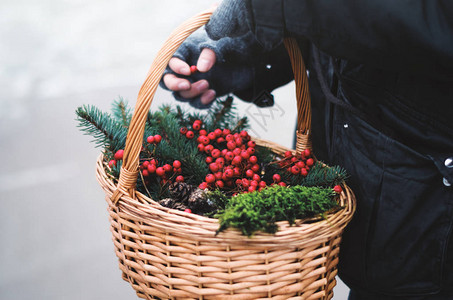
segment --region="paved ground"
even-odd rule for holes
[[[0,3],[0,119],[0,242],[0,300],[43,299],[47,300],[74,299],[136,299],[135,293],[121,278],[110,237],[104,196],[94,177],[95,161],[99,151],[76,128],[74,110],[81,104],[93,104],[103,109],[109,109],[112,100],[121,96],[133,103],[153,57],[166,37],[182,20],[211,5],[212,1],[204,0],[183,1],[127,0],[40,0],[16,0]],[[242,103],[240,109],[248,114],[254,123],[255,134],[285,145],[291,146],[295,104],[293,86],[289,85],[275,92],[281,109],[256,111]],[[172,101],[170,94],[159,89],[154,105]],[[346,300],[347,288],[340,283],[335,290],[335,300]]]

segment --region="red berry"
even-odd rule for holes
[[[248,150],[242,150],[241,153],[241,157],[246,160],[250,158],[250,154],[246,151]]]
[[[180,175],[176,177],[175,181],[178,182],[184,182],[184,177],[181,175]]]
[[[205,161],[208,165],[209,164],[213,162],[213,158],[209,156],[207,157],[206,157]]]
[[[179,160],[175,160],[172,165],[173,165],[174,168],[180,168],[181,166],[181,162]]]
[[[155,136],[148,136],[147,138],[147,142],[151,144],[155,142],[154,137]]]
[[[237,156],[234,157],[231,164],[235,166],[239,166],[242,162],[242,157],[237,155]]]
[[[205,150],[205,146],[202,144],[198,144],[198,146],[197,147],[199,152],[204,152]]]
[[[115,160],[122,160],[123,158],[124,150],[120,149],[122,150],[118,150],[114,155]]]
[[[220,172],[216,172],[214,175],[216,180],[221,180],[223,176],[223,173],[219,171]]]
[[[171,165],[167,164],[166,163],[163,167],[164,171],[168,173],[169,172],[171,172],[173,168],[172,167]]]
[[[199,131],[199,135],[202,136],[206,136],[207,135],[207,131],[203,129],[202,129]]]
[[[246,172],[246,176],[250,178],[252,178],[254,174],[254,173],[251,169],[247,169]]]
[[[254,185],[250,185],[248,188],[248,192],[251,192],[256,191],[256,186]]]
[[[236,148],[236,143],[232,141],[228,141],[227,144],[227,148],[230,150],[232,150]]]
[[[291,173],[295,175],[299,174],[301,171],[299,167],[295,166],[294,165],[291,169]]]
[[[266,185],[267,185],[265,181],[260,181],[259,184],[260,187],[266,187]]]
[[[117,163],[116,164],[116,160],[110,160],[108,164],[111,169],[114,165],[115,167]]]
[[[222,189],[224,186],[224,182],[221,180],[217,180],[215,184],[218,188]]]
[[[226,141],[229,141],[227,142],[232,141],[234,140],[234,136],[231,134],[227,134],[225,137]]]
[[[219,165],[216,163],[212,163],[208,165],[210,166],[209,167],[210,171],[214,173],[218,171],[219,169]]]
[[[339,185],[335,185],[337,186],[334,186],[333,190],[338,194],[340,194],[342,191],[343,190],[341,186]]]
[[[160,135],[155,135],[154,138],[154,143],[157,144],[161,142],[162,138]]]
[[[241,172],[240,168],[236,167],[234,168],[233,169],[233,174],[236,178],[237,177],[241,176]]]
[[[180,128],[180,132],[183,136],[184,135],[186,134],[188,130],[187,127],[184,127]]]
[[[149,176],[149,173],[147,169],[145,169],[142,171],[142,175],[145,177]]]
[[[207,145],[210,143],[210,139],[206,136],[200,136],[200,142],[204,145],[206,146]]]
[[[242,181],[242,186],[245,188],[247,188],[250,184],[249,180],[245,178],[243,178]]]
[[[186,135],[185,135],[187,139],[191,139],[194,138],[194,132],[192,131],[187,131]]]
[[[255,181],[259,182],[261,179],[259,175],[255,173],[255,175],[254,173],[252,179]]]
[[[211,140],[215,140],[217,138],[215,133],[213,132],[209,132],[211,133],[208,133],[207,137]]]
[[[274,174],[273,177],[273,181],[278,183],[279,182],[281,181],[281,176],[278,174]]]
[[[283,186],[284,187],[288,185],[284,182],[279,182],[278,184],[279,186]]]
[[[251,155],[253,155],[255,152],[256,151],[255,148],[249,147],[248,149],[247,147],[247,152]]]
[[[198,68],[197,70],[197,66],[193,65],[191,67],[190,65],[190,70],[191,74],[195,74],[193,73],[197,72]]]
[[[165,175],[165,171],[163,167],[158,167],[156,170],[156,174],[161,177]]]
[[[288,158],[293,156],[292,152],[288,150],[288,152],[287,150],[284,155],[287,159]]]
[[[234,157],[234,156],[233,152],[229,151],[227,152],[226,152],[224,156],[227,161],[232,161]]]
[[[149,164],[147,168],[148,172],[151,173],[151,174],[156,172],[156,165],[152,164]]]
[[[210,152],[211,154],[211,152],[214,148],[214,146],[212,145],[206,145],[205,148],[205,152],[209,154]]]
[[[192,213],[191,209],[188,208],[183,211],[186,213]]]
[[[220,137],[223,133],[224,132],[220,129],[218,128],[214,130],[214,132],[216,136],[216,137]]]
[[[208,184],[213,183],[217,180],[216,179],[214,175],[213,174],[209,174],[207,175],[206,175],[205,179]]]
[[[201,121],[203,120],[197,119],[193,122],[195,123],[199,123],[200,125],[204,122]]]
[[[250,156],[249,161],[250,163],[255,164],[259,161],[258,160],[256,156]]]
[[[147,168],[149,166],[150,162],[148,161],[144,161],[142,164],[144,168]]]
[[[257,145],[256,144],[254,141],[248,141],[247,146],[253,148]]]
[[[224,158],[220,157],[215,160],[215,161],[219,166],[219,168],[223,168],[225,164],[225,162]]]
[[[310,149],[305,149],[303,152],[303,153],[305,157],[309,157],[311,154],[311,153]]]
[[[227,178],[232,178],[234,175],[234,171],[231,169],[226,169],[224,173]]]
[[[242,150],[240,148],[236,148],[233,150],[233,154],[236,156],[240,155],[242,152]]]
[[[219,149],[213,149],[211,152],[211,154],[213,158],[217,158],[220,157],[221,153]]]
[[[305,167],[305,165],[303,161],[298,161],[296,164],[296,166],[300,168],[301,169]]]
[[[243,130],[240,132],[240,136],[243,138],[247,138],[249,136],[247,132],[248,131]]]
[[[180,174],[182,171],[182,169],[180,168],[175,168],[174,171],[175,173]]]
[[[306,165],[310,167],[313,166],[314,162],[315,161],[311,158],[310,158],[306,160]]]
[[[192,124],[192,128],[197,131],[201,129],[201,123],[197,122],[195,122]]]
[[[300,170],[300,174],[305,177],[306,176],[308,175],[308,170],[305,168],[303,168]]]
[[[219,145],[220,144],[226,141],[225,140],[223,137],[218,137],[216,141]]]
[[[260,168],[261,167],[257,164],[255,164],[251,166],[251,170],[256,173],[259,172]]]
[[[242,138],[239,137],[234,140],[237,146],[241,146],[243,143],[243,142]]]
[[[150,159],[150,164],[157,165],[158,163],[157,159],[152,159],[151,161]]]
[[[202,182],[198,187],[203,190],[207,188],[208,186],[209,185],[205,182]]]

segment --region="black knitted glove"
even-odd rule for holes
[[[256,41],[251,33],[235,38],[226,37],[216,41],[211,40],[204,30],[199,30],[186,39],[177,51],[174,56],[186,62],[190,65],[195,65],[203,48],[208,48],[214,51],[217,59],[215,65],[206,73],[197,72],[190,76],[183,76],[175,73],[168,67],[164,74],[172,73],[180,77],[184,77],[192,83],[205,78],[209,83],[211,89],[215,89],[217,97],[232,93],[247,102],[254,102],[257,106],[264,107],[273,105],[273,99],[265,98],[256,98],[264,91],[270,92],[274,89],[292,80],[291,66],[286,51],[282,45],[271,52],[266,53]],[[202,104],[199,97],[188,99],[181,97],[178,92],[173,92],[175,99],[187,103],[196,108],[208,108],[211,104],[206,105]],[[162,80],[160,86],[167,89]]]

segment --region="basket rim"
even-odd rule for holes
[[[299,219],[291,226],[288,221],[280,221],[276,222],[278,229],[276,233],[272,234],[259,231],[250,237],[244,236],[239,229],[229,228],[219,234],[215,234],[219,226],[219,219],[189,213],[165,207],[136,190],[135,199],[128,195],[123,195],[115,205],[111,199],[117,187],[113,177],[106,172],[107,166],[103,159],[103,153],[97,159],[96,177],[106,194],[106,199],[109,205],[109,209],[113,210],[118,216],[129,223],[132,228],[137,221],[143,230],[155,228],[172,235],[196,240],[200,242],[206,241],[219,243],[236,244],[245,244],[260,246],[275,246],[284,244],[290,246],[326,242],[331,238],[340,234],[351,219],[355,211],[356,205],[355,197],[351,189],[344,182],[344,190],[340,195],[339,200],[340,208],[332,212],[328,212],[325,218],[311,218]],[[286,151],[293,150],[275,143],[257,138],[252,138],[258,145],[269,147],[276,155],[281,155]]]

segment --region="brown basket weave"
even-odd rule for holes
[[[182,42],[194,31],[208,21],[212,11],[207,11],[190,19],[178,27],[170,36],[158,54],[140,91],[128,134],[120,177],[118,182],[105,171],[108,167],[100,155],[97,164],[97,179],[105,191],[115,250],[124,279],[132,285],[139,297],[147,299],[255,299],[263,298],[282,299],[329,299],[333,297],[341,236],[344,228],[350,220],[355,210],[355,198],[347,185],[340,196],[341,209],[328,214],[326,218],[297,220],[295,226],[289,226],[288,222],[278,222],[278,232],[274,234],[256,233],[251,239],[243,235],[239,230],[229,229],[215,236],[219,225],[218,220],[163,207],[153,200],[135,190],[135,186],[139,171],[139,153],[141,149],[146,117],[159,82],[169,60]],[[292,62],[295,75],[298,110],[298,144],[296,152],[309,147],[310,105],[305,67],[296,43],[290,39],[285,41]],[[267,146],[280,156],[288,149],[271,142],[255,139],[258,144]]]

